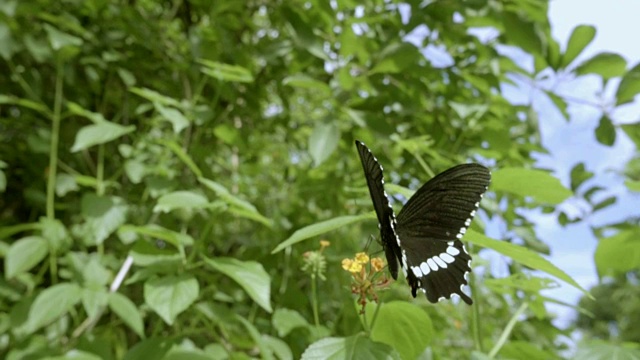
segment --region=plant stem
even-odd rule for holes
[[[56,79],[54,99],[54,111],[52,117],[52,125],[51,134],[50,153],[48,170],[47,189],[46,214],[47,218],[51,220],[55,219],[55,190],[57,171],[58,150],[61,116],[62,91],[63,79],[63,66],[61,58],[59,56],[57,63]]]
[[[312,289],[312,307],[314,319],[315,327],[319,327],[318,303],[317,298],[317,277],[313,273],[311,277],[312,283],[311,281]]]
[[[525,311],[528,306],[528,302],[524,302],[518,309],[514,314],[500,336],[498,340],[488,355],[492,360],[496,356],[499,351],[506,342],[517,321],[521,314]]]

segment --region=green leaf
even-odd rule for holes
[[[374,359],[379,360],[383,359],[394,360],[402,359],[394,349],[385,344],[375,342],[369,339],[362,334],[358,334],[345,338],[329,337],[318,341],[310,345],[304,352],[301,357],[302,360],[318,360],[322,359],[331,360],[367,360]]]
[[[184,115],[181,111],[170,107],[166,107],[159,103],[155,103],[154,105],[157,110],[163,118],[167,120],[172,124],[174,133],[179,134],[181,131],[189,126],[190,122]]]
[[[98,196],[92,193],[88,193],[83,196],[81,203],[81,208],[82,214],[85,218],[85,222],[78,228],[78,233],[82,235],[86,244],[96,245],[102,243],[125,222],[128,208],[121,198],[115,197]]]
[[[640,93],[640,64],[637,64],[623,76],[616,93],[616,104],[617,106],[631,102],[632,102],[637,94]]]
[[[145,303],[165,321],[168,325],[172,325],[178,315],[184,311],[197,299],[199,292],[199,285],[197,279],[194,277],[184,275],[182,276],[169,276],[147,280],[144,285],[144,295]]]
[[[81,300],[84,308],[90,318],[93,318],[99,315],[102,309],[106,306],[108,292],[103,288],[82,288]]]
[[[52,286],[44,290],[39,294],[31,305],[29,312],[27,323],[25,325],[25,331],[32,333],[44,326],[49,324],[65,314],[75,306],[81,300],[81,289],[76,283],[61,283]]]
[[[606,341],[598,340],[587,340],[587,341],[580,343],[573,359],[580,360],[640,360],[640,346],[636,343],[626,343],[618,344]]]
[[[575,191],[587,180],[593,177],[593,173],[586,170],[584,163],[581,162],[575,165],[572,169],[570,173],[571,181],[571,190]]]
[[[542,55],[542,41],[534,23],[529,21],[518,14],[505,11],[502,16],[504,29],[505,29],[504,34],[510,43],[514,44],[533,55]]]
[[[490,188],[494,191],[502,191],[515,194],[524,197],[530,197],[539,202],[551,204],[559,204],[568,198],[573,195],[571,191],[563,186],[558,179],[545,171],[532,169],[518,168],[502,168],[492,173],[492,182]]]
[[[79,131],[76,136],[74,144],[71,149],[71,152],[75,152],[86,149],[92,146],[109,142],[134,131],[136,126],[124,126],[109,122],[100,122],[102,123],[84,126]]]
[[[290,347],[287,344],[287,343],[277,338],[262,334],[262,341],[266,347],[268,347],[271,352],[273,352],[277,359],[282,360],[293,360],[293,354]]]
[[[640,269],[640,230],[636,229],[632,229],[619,232],[618,234],[600,240],[595,252],[595,263],[600,277],[611,275],[622,275],[630,271],[636,270]]]
[[[587,25],[579,25],[573,29],[573,31],[568,41],[567,47],[562,59],[562,66],[563,68],[567,66],[573,62],[579,55],[591,42],[595,38],[596,32],[595,27]]]
[[[196,176],[200,177],[202,176],[202,172],[195,163],[189,154],[185,151],[186,150],[175,141],[170,141],[162,141],[161,143],[172,151]]]
[[[535,252],[523,247],[504,241],[500,241],[489,238],[479,233],[469,229],[464,238],[465,240],[483,247],[491,249],[512,259],[517,262],[534,269],[547,273],[573,286],[579,290],[590,296],[587,291],[580,286],[577,282],[562,270]]]
[[[500,358],[509,359],[517,359],[538,360],[559,359],[556,355],[545,350],[537,344],[530,343],[525,341],[511,341],[503,346],[499,352]]]
[[[200,177],[199,182],[215,192],[221,199],[233,207],[235,207],[241,211],[236,212],[238,215],[243,216],[262,223],[268,227],[272,226],[271,220],[260,214],[253,204],[238,197],[232,194],[222,185],[206,178]]]
[[[63,32],[57,29],[50,25],[45,23],[44,28],[47,33],[50,44],[53,50],[57,51],[62,49],[66,47],[81,47],[83,44],[83,40],[80,38]]]
[[[249,70],[243,67],[235,65],[231,65],[208,60],[201,59],[197,61],[204,66],[201,70],[203,73],[209,76],[222,81],[250,83],[254,81],[253,76]]]
[[[197,209],[206,207],[209,203],[207,199],[203,195],[190,191],[174,191],[176,192],[169,193],[160,197],[153,209],[154,212],[164,212],[166,213],[176,209]]]
[[[301,327],[306,327],[310,325],[305,318],[297,311],[284,308],[279,308],[281,309],[276,309],[272,317],[272,323],[274,328],[278,332],[278,336],[282,338],[288,335],[293,329]]]
[[[170,244],[174,245],[178,249],[185,246],[192,246],[194,241],[192,237],[187,234],[173,231],[154,224],[143,226],[124,225],[118,229],[118,236],[128,236],[128,233],[133,233],[147,236],[163,240]]]
[[[165,355],[174,345],[175,341],[172,338],[158,337],[160,338],[149,338],[136,343],[125,355],[123,360],[136,360],[159,359],[163,359]]]
[[[600,119],[599,124],[595,131],[597,141],[604,145],[611,147],[615,143],[616,137],[616,131],[614,126],[611,120],[604,114]]]
[[[12,243],[4,257],[5,257],[4,265],[5,277],[6,279],[10,279],[19,274],[30,270],[44,259],[49,252],[49,247],[47,241],[43,238],[39,236],[26,236]]]
[[[140,337],[144,339],[144,327],[143,320],[135,304],[130,299],[119,293],[110,293],[108,299],[108,306],[116,315]]]
[[[636,146],[640,148],[640,123],[637,123],[633,124],[626,124],[621,126],[623,130],[635,144]]]
[[[640,192],[640,181],[633,181],[627,180],[626,179],[625,184],[630,191],[639,192]]]
[[[398,351],[403,359],[416,359],[426,348],[431,342],[434,336],[434,331],[431,319],[424,310],[414,304],[403,301],[394,301],[381,304],[373,329],[371,331],[371,339],[378,342],[387,344]],[[366,315],[370,324],[373,319],[376,305],[371,304],[367,308]]]
[[[414,45],[407,42],[393,42],[380,52],[381,58],[370,71],[369,75],[381,73],[400,73],[410,66],[413,66],[422,56]]]
[[[593,210],[594,212],[615,204],[617,200],[617,196],[610,196],[601,201],[593,206]]]
[[[286,248],[304,240],[308,239],[345,226],[365,219],[374,218],[374,213],[356,216],[343,216],[313,224],[297,230],[288,238],[279,244],[270,254],[274,254]]]
[[[307,89],[311,90],[316,91],[322,94],[329,95],[331,92],[331,88],[324,82],[315,79],[307,75],[303,74],[294,74],[283,79],[282,81],[283,85],[286,85],[294,87]]]
[[[612,53],[599,53],[581,64],[575,69],[576,75],[596,74],[602,76],[605,80],[624,75],[626,70],[626,60],[620,55]]]
[[[253,261],[242,261],[231,258],[218,258],[212,259],[204,258],[205,262],[214,269],[229,277],[239,284],[256,303],[266,311],[271,313],[272,311],[270,300],[270,294],[271,278],[260,263]]]
[[[336,149],[340,138],[340,133],[338,128],[334,123],[324,124],[321,123],[316,126],[311,134],[309,141],[309,152],[314,161],[314,165],[318,166],[326,160]]]
[[[236,314],[236,318],[242,323],[257,346],[259,350],[261,355],[261,359],[268,360],[274,359],[273,358],[271,351],[270,351],[257,328],[250,322],[243,317]]]

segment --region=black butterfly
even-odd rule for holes
[[[428,300],[433,303],[457,294],[468,304],[472,304],[471,298],[463,292],[462,287],[468,284],[466,277],[471,270],[471,258],[460,240],[465,233],[476,213],[480,201],[490,182],[490,173],[488,169],[478,164],[464,164],[453,167],[439,174],[427,182],[409,199],[396,217],[384,189],[383,169],[371,152],[362,142],[356,140],[356,144],[378,220],[382,243],[392,278],[397,279],[399,261],[415,298],[418,288],[424,291]]]

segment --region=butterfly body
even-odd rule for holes
[[[465,303],[472,304],[471,298],[463,292],[462,287],[468,284],[466,277],[471,270],[471,257],[460,240],[470,225],[480,201],[490,182],[490,171],[479,164],[464,164],[453,167],[439,174],[424,184],[407,202],[396,217],[384,189],[383,169],[371,152],[362,142],[356,140],[356,144],[378,220],[381,234],[381,240],[391,275],[396,280],[399,262],[415,297],[419,289],[425,292],[428,300],[434,303],[455,294],[459,295]]]

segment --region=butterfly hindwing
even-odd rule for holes
[[[382,167],[374,156],[364,143],[356,140],[356,144],[367,182],[370,194],[378,220],[378,224],[381,234],[381,240],[385,253],[390,273],[394,279],[397,279],[398,267],[397,259],[400,252],[400,248],[395,230],[396,222],[395,215],[391,206],[384,188],[384,180]]]
[[[396,230],[402,242],[403,262],[414,297],[418,288],[424,290],[429,301],[435,302],[443,298],[449,298],[454,293],[459,295],[466,303],[471,304],[471,300],[460,288],[467,283],[466,276],[471,271],[470,262],[471,258],[460,240],[470,225],[480,201],[490,182],[490,172],[483,166],[476,164],[462,164],[454,167],[438,175],[423,185],[408,201],[398,215]]]

